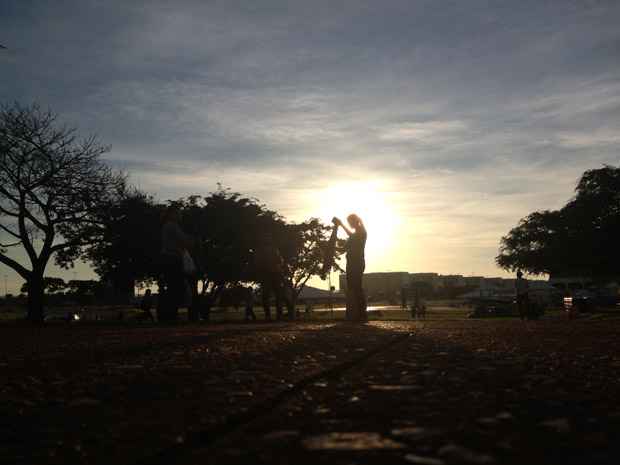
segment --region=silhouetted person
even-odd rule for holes
[[[266,320],[271,320],[271,309],[270,304],[271,296],[275,295],[276,311],[277,319],[281,319],[283,314],[283,306],[286,302],[284,287],[284,262],[279,250],[275,244],[272,235],[263,236],[260,244],[255,251],[254,257],[256,269],[260,282],[262,301]],[[289,318],[293,316],[289,307]]]
[[[158,305],[158,319],[161,321],[175,321],[178,317],[178,309],[180,305],[184,300],[185,294],[185,278],[183,266],[183,256],[185,252],[191,245],[191,238],[183,232],[179,224],[180,217],[179,210],[175,207],[169,207],[164,214],[163,218],[162,235],[162,248],[161,255],[162,277],[164,292],[160,292],[160,305]]]
[[[151,290],[147,289],[140,304],[140,308],[143,313],[142,316],[145,319],[150,320],[154,322],[154,318],[151,311],[153,307],[153,299]]]
[[[254,290],[250,287],[246,287],[244,291],[245,315],[245,321],[256,321],[257,318],[253,308],[254,306]]]
[[[347,302],[346,315],[347,319],[355,321],[367,321],[366,300],[362,285],[362,279],[365,268],[365,246],[367,238],[367,233],[361,218],[355,214],[352,214],[347,217],[348,227],[342,223],[339,219],[335,222],[336,227],[341,226],[349,237],[345,245],[346,257]]]
[[[527,280],[523,278],[523,273],[519,270],[517,273],[517,278],[515,282],[516,299],[519,315],[522,320],[529,316],[529,284]]]
[[[425,318],[426,314],[426,307],[419,294],[419,290],[416,288],[414,296],[413,301],[410,308],[411,310],[411,315],[413,319],[420,318]]]

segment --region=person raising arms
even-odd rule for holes
[[[340,219],[336,218],[334,222],[337,227],[341,227],[349,237],[344,248],[346,255],[347,307],[346,310],[346,316],[348,320],[359,321],[367,321],[366,298],[362,285],[362,278],[365,268],[365,247],[367,239],[367,232],[361,218],[355,214],[350,214],[347,218],[348,227]]]

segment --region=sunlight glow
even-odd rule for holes
[[[357,213],[362,219],[368,232],[368,240],[366,250],[368,256],[380,257],[388,252],[388,250],[399,245],[394,243],[396,239],[398,226],[400,222],[395,210],[393,196],[380,182],[366,181],[341,182],[330,186],[319,192],[317,209],[319,218],[326,222],[330,222],[333,216],[338,216],[344,223],[348,214]],[[338,237],[344,237],[341,232]]]

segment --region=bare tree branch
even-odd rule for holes
[[[0,263],[1,263],[11,268],[19,274],[23,278],[27,280],[29,279],[31,272],[23,266],[14,260],[2,253],[0,253]]]
[[[44,270],[51,256],[56,253],[56,260],[62,259],[62,264],[69,264],[101,234],[101,220],[104,216],[105,205],[112,203],[125,184],[124,177],[115,173],[102,163],[100,156],[109,149],[100,145],[94,135],[78,142],[75,129],[57,124],[57,116],[49,111],[43,111],[36,105],[26,107],[15,105],[0,107],[0,229],[19,241],[1,246],[22,246],[30,261],[33,270],[29,270],[15,260],[3,255],[2,262],[36,283],[29,290],[34,293],[41,292],[40,287]],[[55,244],[58,237],[63,239]]]
[[[9,248],[17,246],[21,244],[21,240],[16,242],[10,243],[0,243],[0,248]]]
[[[21,236],[17,233],[6,226],[2,224],[0,224],[0,228],[12,236],[16,238],[21,240]]]

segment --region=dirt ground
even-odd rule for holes
[[[515,319],[468,320],[455,318],[421,321],[376,321],[364,325],[330,322],[187,325],[160,327],[146,324],[104,325],[56,324],[41,329],[11,324],[0,326],[0,463],[5,464],[234,464],[306,464],[402,463],[428,465],[455,464],[604,464],[618,463],[620,420],[620,320],[614,318],[572,320],[553,318],[535,322],[522,322]]]

